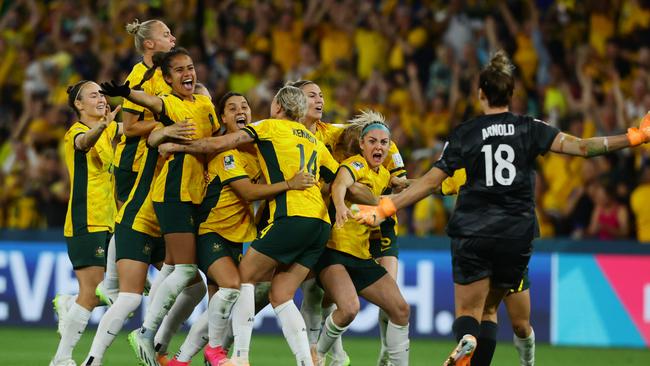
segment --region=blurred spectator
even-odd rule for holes
[[[628,212],[624,205],[620,204],[617,200],[614,185],[607,180],[596,183],[594,195],[594,207],[590,223],[587,232],[589,236],[602,240],[611,240],[624,238],[628,236],[630,224]]]
[[[577,2],[573,1],[470,1],[464,0],[416,2],[353,0],[306,0],[302,2],[258,0],[169,2],[129,0],[121,1],[58,1],[14,0],[0,8],[0,227],[40,227],[58,225],[56,220],[64,215],[66,175],[60,172],[61,160],[52,153],[60,148],[61,134],[73,119],[64,106],[67,86],[81,79],[123,80],[133,64],[140,61],[123,26],[134,19],[163,18],[178,38],[178,44],[191,51],[199,80],[206,85],[215,99],[230,89],[247,95],[256,119],[267,117],[269,99],[287,80],[310,79],[320,84],[325,100],[323,121],[343,123],[360,108],[373,108],[386,115],[396,142],[414,178],[430,166],[452,127],[481,113],[477,103],[477,74],[495,49],[507,49],[515,63],[517,79],[511,109],[515,113],[527,113],[582,138],[622,132],[639,121],[650,108],[650,2],[646,0]],[[550,154],[539,159],[538,212],[543,235],[585,236],[595,206],[602,210],[604,198],[595,194],[598,176],[606,174],[616,177],[615,186],[623,208],[629,207],[628,192],[632,192],[633,206],[650,199],[645,180],[636,188],[639,167],[649,164],[650,146],[646,146],[590,161]],[[432,197],[420,206],[400,214],[401,233],[439,233],[453,207],[453,199]],[[646,224],[638,224],[639,239]],[[646,217],[637,213],[634,207],[637,221]]]

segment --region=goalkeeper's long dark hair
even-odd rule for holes
[[[170,67],[171,60],[178,55],[185,55],[191,57],[189,53],[185,48],[179,47],[180,48],[175,48],[168,52],[157,52],[152,56],[153,65],[147,70],[143,76],[142,80],[136,85],[132,87],[132,89],[141,90],[144,83],[153,77],[157,68],[161,68],[163,76],[171,76]]]

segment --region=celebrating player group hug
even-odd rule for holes
[[[140,365],[186,365],[201,350],[210,366],[248,365],[254,314],[270,303],[298,366],[351,364],[340,339],[359,311],[359,295],[379,307],[381,346],[376,365],[409,365],[409,308],[395,281],[397,274],[396,210],[411,205],[432,193],[459,194],[454,212],[449,222],[456,316],[452,330],[459,344],[450,355],[430,355],[445,365],[489,365],[496,346],[496,309],[505,298],[522,365],[534,365],[534,333],[529,323],[530,303],[526,273],[537,228],[534,206],[534,160],[546,151],[588,157],[650,142],[650,118],[646,117],[639,128],[632,128],[624,135],[579,139],[531,117],[515,115],[507,111],[514,88],[511,63],[503,52],[496,52],[479,77],[478,97],[485,115],[462,123],[451,132],[440,159],[423,177],[408,180],[402,159],[382,115],[367,109],[346,124],[337,125],[321,122],[324,100],[318,84],[303,80],[287,84],[273,98],[268,119],[253,122],[246,97],[232,92],[221,97],[215,107],[206,89],[198,82],[190,53],[176,45],[174,36],[161,20],[141,22],[126,25],[142,58],[124,83],[81,81],[68,88],[68,103],[79,118],[65,134],[65,160],[72,184],[65,226],[68,253],[79,283],[78,295],[58,295],[54,300],[61,339],[50,366],[73,366],[72,353],[95,306],[108,305],[83,365],[102,365],[105,352],[147,292],[150,299],[142,326],[127,337]],[[175,357],[167,356],[170,339],[208,292],[209,308],[197,319]],[[123,104],[111,111],[105,96],[124,98]],[[150,264],[160,270],[152,284],[146,279]],[[304,298],[299,310],[293,299],[299,287]],[[122,123],[113,121],[121,109]],[[244,254],[242,244],[252,242]],[[206,287],[199,270],[209,280]],[[376,362],[357,360],[362,365]]]

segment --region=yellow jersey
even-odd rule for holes
[[[399,150],[395,143],[391,139],[389,148],[388,155],[383,164],[384,167],[390,172],[391,176],[397,177],[401,177],[406,176],[407,172],[401,155]]]
[[[458,194],[461,186],[465,184],[466,180],[466,171],[463,167],[462,169],[455,170],[453,176],[446,178],[442,183],[441,187],[441,191],[443,195],[453,195]]]
[[[208,163],[208,174],[210,178],[210,182],[207,188],[205,197],[199,209],[199,235],[211,232],[215,232],[231,242],[242,243],[252,241],[255,237],[257,232],[254,220],[253,205],[239,197],[229,184],[234,181],[241,179],[250,179],[254,184],[261,178],[261,172],[257,156],[249,152],[233,149],[221,153]]]
[[[291,178],[302,169],[312,173],[317,182],[321,176],[327,181],[331,182],[338,168],[338,164],[324,145],[301,123],[286,120],[267,119],[248,125],[242,129],[254,139],[261,168],[266,181],[271,184],[281,182]],[[288,216],[298,216],[316,218],[330,223],[327,208],[323,200],[319,187],[315,185],[305,190],[291,190],[278,195],[269,201],[270,218],[269,223],[281,217]]]
[[[324,144],[331,153],[333,153],[342,133],[345,129],[345,125],[339,124],[333,124],[319,121],[315,123],[316,128],[315,137]]]
[[[642,184],[635,188],[631,194],[630,199],[630,206],[636,218],[637,238],[638,241],[644,243],[649,243],[650,241],[650,184]]]
[[[371,228],[365,225],[360,224],[353,220],[348,220],[342,228],[335,225],[332,229],[330,238],[327,244],[329,248],[349,254],[361,259],[370,259],[371,255],[369,249],[369,244]],[[385,167],[379,166],[378,171],[372,170],[365,159],[360,155],[356,155],[344,160],[341,164],[341,168],[347,169],[355,181],[368,187],[372,191],[374,195],[379,196],[390,185],[390,173]],[[346,201],[346,205],[351,204]]]
[[[139,136],[127,137],[123,134],[115,150],[114,166],[130,171],[137,172],[140,166],[142,157],[146,148],[146,136]],[[141,90],[151,95],[158,96],[171,93],[171,87],[163,80],[162,71],[158,68],[152,78],[143,83]],[[151,111],[124,98],[122,106],[122,110],[139,116],[137,121],[150,121],[155,119]],[[141,82],[145,73],[148,69],[144,62],[140,62],[134,66],[126,81],[129,81],[131,87],[135,86]]]
[[[152,198],[153,202],[191,202],[195,204],[201,204],[205,192],[204,163],[202,156],[183,153],[177,153],[168,157],[154,183]],[[161,97],[163,104],[163,110],[159,117],[161,122],[166,125],[170,125],[174,123],[179,123],[185,120],[192,120],[195,126],[195,138],[199,139],[210,136],[219,129],[219,123],[217,122],[215,110],[210,98],[203,95],[194,94],[194,101],[184,100],[173,94]]]
[[[153,208],[152,198],[151,194],[154,181],[159,174],[165,160],[158,153],[157,149],[152,147],[147,147],[144,152],[135,182],[127,200],[120,209],[116,218],[116,222],[129,227],[134,230],[155,237],[161,237],[161,232],[159,223]]]
[[[81,134],[88,132],[91,128],[80,122],[74,123],[64,135],[64,153],[66,166],[70,177],[70,195],[64,228],[65,237],[71,237],[92,232],[113,231],[116,212],[116,205],[114,197],[114,180],[112,172],[113,148],[112,142],[118,131],[118,125],[113,120],[101,134],[95,145],[87,151],[81,151],[75,148],[75,139]]]

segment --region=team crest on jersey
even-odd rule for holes
[[[212,251],[213,253],[218,252],[222,250],[222,244],[218,243],[213,243],[212,247]]]
[[[224,169],[226,170],[230,170],[235,168],[235,162],[234,155],[228,155],[224,157]]]
[[[360,170],[364,168],[364,164],[360,162],[354,161],[356,162],[352,162],[351,164],[356,170]]]
[[[95,253],[95,257],[99,258],[103,258],[105,255],[105,251],[103,247],[100,246],[96,248]]]
[[[147,256],[151,254],[152,250],[152,247],[150,243],[146,243],[143,248],[142,253]]]

